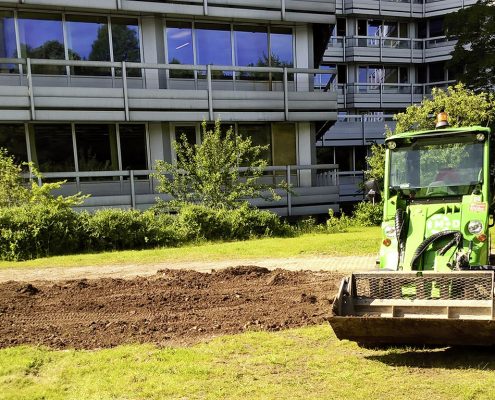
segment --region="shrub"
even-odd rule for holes
[[[291,229],[287,224],[283,223],[277,215],[273,213],[252,208],[246,205],[243,205],[236,209],[215,209],[204,206],[191,204],[183,206],[178,214],[176,223],[177,228],[186,239],[191,240],[205,239],[208,240],[237,240],[247,239],[251,237],[268,236],[275,235],[279,236],[288,234]]]
[[[173,217],[166,214],[156,216],[150,211],[142,212],[134,210],[106,209],[98,211],[86,218],[85,228],[89,242],[88,248],[99,251],[106,250],[140,249],[148,247],[153,247],[165,245],[175,245],[178,241],[178,237],[173,228]]]
[[[0,208],[0,258],[4,260],[15,261],[60,254],[68,254],[80,251],[84,237],[80,215],[68,207],[59,207],[54,205],[40,204],[35,205]]]
[[[374,204],[370,202],[359,202],[355,207],[353,215],[354,224],[357,226],[367,227],[368,226],[376,226],[380,225],[383,217],[383,202],[379,202]]]
[[[336,217],[333,210],[331,208],[329,211],[329,217],[326,224],[326,229],[328,233],[336,233],[347,232],[349,228],[353,225],[353,220],[348,216],[343,213],[341,213],[340,217]]]

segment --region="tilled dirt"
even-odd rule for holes
[[[0,348],[23,344],[36,344],[49,346],[53,348],[79,348],[89,349],[111,347],[127,343],[152,343],[160,345],[181,344],[190,344],[219,335],[239,333],[250,330],[265,330],[272,331],[321,323],[329,316],[332,301],[343,274],[331,272],[291,271],[278,269],[270,272],[267,268],[252,266],[242,266],[206,273],[184,270],[163,270],[150,277],[140,277],[129,280],[109,278],[60,281],[7,282],[0,284]]]

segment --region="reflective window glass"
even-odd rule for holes
[[[196,23],[195,27],[197,60],[197,64],[202,65],[206,65],[210,64],[217,65],[232,65],[232,57],[231,34],[230,27],[229,25]],[[230,78],[233,74],[228,71],[212,71],[212,77],[215,79]]]
[[[367,36],[381,36],[382,34],[382,21],[380,20],[368,20]]]
[[[100,124],[76,124],[75,128],[77,147],[78,163],[80,171],[94,171],[119,170],[118,161],[116,137],[114,125]]]
[[[235,55],[236,65],[241,66],[268,66],[268,38],[266,28],[254,26],[237,26],[234,28],[235,50]]]
[[[293,51],[292,32],[290,29],[273,27],[270,33],[270,66],[275,67],[286,67],[290,68],[293,67]],[[272,79],[278,81],[283,80],[283,74],[279,73],[272,74]],[[287,78],[292,81],[294,74],[290,73]]]
[[[138,20],[133,18],[112,18],[111,22],[112,26],[112,40],[114,61],[141,62],[140,43],[140,37]],[[141,69],[127,69],[127,75],[136,77],[141,75]],[[120,70],[117,70],[117,75],[121,74]]]
[[[38,165],[40,172],[70,172],[75,170],[71,124],[56,124],[52,125],[42,124],[38,124],[31,127],[34,138],[31,142],[31,146],[35,143],[34,149],[32,146],[31,153],[33,161]]]
[[[145,125],[141,124],[121,124],[119,126],[120,146],[121,150],[122,170],[142,170],[147,169],[147,156],[146,158],[147,151],[145,129]]]
[[[272,125],[273,141],[273,161],[274,165],[293,165],[297,164],[296,159],[296,136],[295,125],[291,123],[276,123]]]
[[[173,64],[183,64],[190,65],[194,64],[193,47],[192,32],[191,23],[167,21],[166,35],[168,55],[168,63]],[[177,78],[189,78],[193,77],[193,71],[188,71],[174,70],[170,72],[170,76]]]
[[[26,141],[24,124],[0,124],[0,148],[5,148],[8,152],[8,154],[14,157],[16,163],[28,162]]]
[[[107,17],[80,16],[67,15],[66,19],[69,59],[74,60],[110,61],[110,54],[108,30]],[[79,75],[110,75],[111,72],[109,68],[89,67],[72,67],[72,73]]]
[[[18,21],[21,51],[22,58],[43,59],[65,59],[65,54],[61,14],[18,13]],[[32,72],[40,74],[65,74],[65,66],[49,66],[33,65]]]
[[[397,37],[398,35],[398,24],[397,22],[385,21],[383,27],[383,36],[390,37]]]
[[[259,145],[263,146],[268,145],[268,148],[260,154],[260,157],[268,162],[269,165],[272,165],[271,140],[271,129],[269,124],[238,124],[238,132],[241,136],[246,137],[250,137],[252,141],[252,144],[256,146]]]
[[[271,66],[278,67],[293,67],[293,41],[292,32],[290,29],[278,28],[273,27],[270,34],[271,60]]]
[[[267,28],[254,26],[238,26],[234,28],[235,54],[235,63],[239,66],[255,66],[260,67],[269,66],[268,39]],[[268,80],[268,73],[258,73],[242,72],[238,74],[240,79],[245,79]]]
[[[0,11],[0,58],[17,58],[16,44],[14,22],[13,13],[5,11]],[[0,64],[0,73],[13,73],[18,71],[18,66],[15,64]]]

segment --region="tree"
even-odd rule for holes
[[[89,196],[78,194],[66,197],[62,196],[53,196],[52,191],[60,188],[66,182],[64,181],[49,183],[43,183],[40,187],[36,180],[42,176],[32,163],[16,164],[13,156],[9,155],[6,149],[0,147],[0,207],[11,207],[29,204],[39,204],[52,205],[56,207],[68,207],[80,204]],[[34,179],[31,179],[30,185],[26,185],[23,176],[22,178],[23,165],[28,166]]]
[[[397,122],[394,132],[387,128],[386,136],[414,130],[426,130],[435,128],[435,117],[439,112],[444,111],[448,114],[450,127],[457,127],[477,125],[482,125],[486,126],[493,125],[495,121],[495,95],[482,92],[478,93],[466,88],[462,83],[450,87],[445,91],[441,89],[434,88],[432,91],[432,98],[423,100],[420,105],[413,105],[407,108],[405,112],[394,115],[394,118]],[[384,167],[384,146],[376,145],[372,147],[372,155],[366,159],[370,167],[365,176],[370,179],[375,178],[381,186],[383,185]]]
[[[491,0],[479,0],[476,4],[468,8],[461,9],[455,13],[449,14],[446,18],[446,25],[448,38],[458,40],[453,53],[452,58],[448,65],[454,70],[458,71],[456,79],[463,82],[470,88],[477,91],[486,91],[493,90],[495,85],[495,3]]]
[[[205,121],[202,126],[203,136],[201,145],[192,145],[187,142],[185,134],[181,136],[180,141],[172,143],[177,155],[177,164],[172,164],[160,160],[156,162],[155,168],[157,172],[153,176],[159,181],[158,191],[173,196],[172,207],[179,208],[186,204],[200,204],[216,209],[220,208],[233,209],[246,203],[246,198],[261,197],[262,191],[268,190],[270,199],[278,198],[273,190],[259,181],[268,162],[260,157],[268,146],[254,146],[250,138],[245,138],[233,132],[232,127],[226,132],[222,132],[220,121],[216,121],[214,130],[207,131]],[[168,205],[160,204],[168,209]],[[238,167],[245,167],[241,171]]]

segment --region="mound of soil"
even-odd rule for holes
[[[248,330],[265,330],[272,331],[321,323],[330,315],[331,304],[342,275],[329,272],[322,272],[274,270],[253,266],[242,266],[216,271],[210,274],[186,270],[163,270],[151,277],[128,280],[111,278],[57,282],[38,281],[33,283],[9,282],[0,284],[0,348],[23,344],[37,344],[58,348],[80,348],[89,349],[111,347],[127,343],[154,343],[159,345],[188,344],[218,335],[239,333]]]

